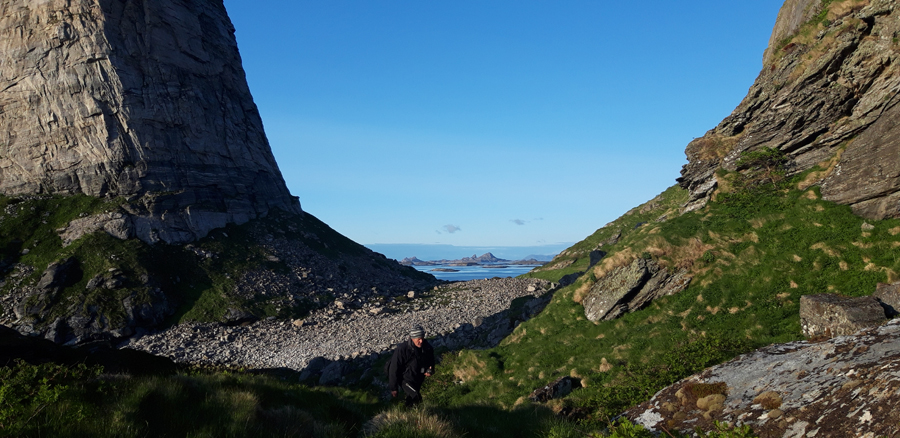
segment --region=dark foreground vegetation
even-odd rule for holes
[[[36,365],[17,362],[0,370],[0,436],[21,437],[337,437],[481,437],[498,436],[521,437],[649,437],[653,435],[625,421],[612,423],[577,423],[558,417],[547,407],[531,405],[510,409],[484,404],[451,406],[434,403],[411,409],[383,402],[369,392],[342,388],[310,388],[279,377],[238,372],[187,371],[171,375],[136,376],[104,373],[101,366],[46,364]],[[720,430],[702,434],[707,437],[753,437],[747,428],[733,428],[722,425]]]

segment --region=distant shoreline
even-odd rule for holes
[[[549,262],[542,260],[537,260],[533,258],[525,260],[508,260],[495,257],[492,253],[488,252],[480,256],[475,255],[454,260],[433,260],[429,261],[421,260],[416,257],[406,257],[398,263],[407,266],[444,266],[463,267],[480,266],[486,268],[506,268],[512,265],[537,266],[541,266]]]

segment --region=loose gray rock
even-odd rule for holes
[[[594,322],[614,319],[626,313],[641,309],[655,299],[677,293],[687,288],[692,279],[684,269],[672,273],[652,259],[637,258],[629,265],[617,268],[596,282],[582,301],[587,319]]]
[[[332,307],[318,310],[307,317],[302,327],[280,320],[260,321],[244,326],[188,323],[126,341],[121,346],[171,358],[177,362],[255,368],[288,368],[301,371],[303,379],[310,379],[320,374],[325,375],[324,369],[333,361],[348,359],[339,371],[342,376],[355,369],[371,366],[380,354],[389,354],[394,345],[407,339],[409,326],[416,323],[423,326],[430,341],[435,347],[458,348],[488,348],[494,346],[515,329],[516,324],[540,312],[552,296],[549,282],[537,279],[500,278],[447,284],[421,295],[416,301],[428,305],[385,300],[380,313],[361,311],[335,315]],[[514,314],[509,309],[514,299],[526,300]],[[324,382],[335,382],[336,364]],[[470,322],[477,319],[482,323],[475,329]],[[537,292],[527,292],[531,285]]]
[[[832,294],[803,295],[800,300],[800,312],[801,328],[803,335],[809,338],[820,336],[830,337],[848,335],[867,327],[877,326],[885,321],[885,311],[876,299],[872,297],[863,297],[853,298]]]

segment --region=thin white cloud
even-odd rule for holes
[[[443,226],[443,228],[447,233],[452,234],[458,231],[461,231],[461,228],[458,226],[450,224]]]
[[[510,221],[518,225],[525,225],[526,223],[526,221],[519,219],[514,219]]]

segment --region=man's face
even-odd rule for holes
[[[421,348],[424,340],[424,339],[420,337],[418,338],[411,338],[411,339],[413,343],[417,348]]]

